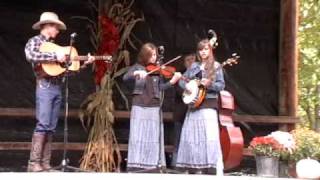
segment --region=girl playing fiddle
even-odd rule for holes
[[[142,46],[138,55],[138,62],[130,68],[123,78],[124,81],[134,81],[134,85],[132,105],[130,120],[130,130],[128,148],[127,168],[132,170],[137,168],[140,169],[152,169],[157,167],[158,165],[165,166],[164,141],[164,136],[161,137],[161,143],[159,136],[161,131],[163,136],[163,123],[160,127],[160,112],[160,99],[161,91],[173,86],[181,77],[181,73],[174,73],[173,77],[168,82],[164,82],[164,79],[157,75],[147,75],[146,66],[151,63],[156,63],[157,57],[158,55],[156,46],[151,43],[147,43]],[[159,160],[159,150],[161,153],[161,157]]]

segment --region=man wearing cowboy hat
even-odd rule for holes
[[[39,48],[43,43],[55,38],[58,34],[60,30],[66,30],[66,26],[54,12],[45,12],[40,15],[40,20],[32,26],[33,29],[40,30],[40,34],[29,39],[25,47],[25,52],[27,60],[31,63],[34,68],[37,83],[36,90],[36,115],[37,123],[32,138],[32,144],[28,166],[28,171],[33,172],[45,170],[50,168],[52,134],[54,133],[57,124],[62,98],[61,91],[62,81],[62,77],[54,78],[44,78],[37,74],[36,68],[38,67],[41,62],[66,62],[66,54],[59,52],[40,52]],[[88,61],[84,64],[88,64],[94,61],[94,57],[89,55]]]

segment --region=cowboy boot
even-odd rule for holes
[[[40,133],[36,133],[36,131],[33,135],[32,140],[32,144],[30,153],[30,157],[29,159],[27,171],[30,172],[35,172],[42,171],[43,169],[41,165],[41,161],[42,157],[44,140],[45,140],[45,135]]]
[[[46,136],[44,144],[43,156],[41,164],[43,169],[46,170],[51,170],[52,168],[50,164],[51,157],[51,153],[52,149],[51,150],[52,138],[52,134],[46,134]]]

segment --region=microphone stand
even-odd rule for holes
[[[159,118],[159,145],[158,162],[158,167],[160,171],[160,173],[164,173],[166,166],[162,166],[163,161],[162,156],[162,149],[166,148],[164,147],[163,146],[164,142],[162,144],[162,141],[164,141],[164,131],[163,116],[162,110],[164,99],[164,90],[162,89],[160,89],[160,97]],[[163,46],[160,46],[159,49],[159,56],[158,63],[160,67],[163,63],[164,55],[164,50]],[[159,72],[160,77],[160,81],[161,83],[163,79],[163,75],[160,73]],[[165,149],[164,152],[165,154]]]
[[[159,136],[159,152],[158,167],[160,171],[160,173],[165,173],[178,174],[182,174],[180,173],[182,172],[171,169],[168,169],[165,164],[163,167],[162,162],[162,149],[166,148],[161,146],[165,145],[162,143],[162,139],[164,142],[164,126],[163,115],[163,111],[162,111],[164,99],[165,93],[163,89],[160,89],[160,102],[159,115],[160,119],[159,124],[160,129]],[[164,48],[165,47],[161,46],[159,48],[159,57],[158,61],[160,68],[163,64],[164,54]],[[161,81],[164,79],[164,76],[160,73],[159,72]],[[165,155],[164,155],[164,159],[165,157]],[[165,154],[165,151],[165,150],[164,151]]]
[[[75,39],[75,38],[77,35],[76,33],[72,33],[70,36],[70,49],[69,54],[67,57],[67,59],[65,65],[66,70],[64,74],[65,88],[65,109],[64,128],[64,137],[63,150],[63,154],[62,161],[60,165],[52,168],[52,170],[57,170],[61,169],[62,172],[68,172],[73,171],[78,172],[82,172],[84,171],[79,168],[67,165],[69,164],[69,159],[67,158],[67,154],[68,134],[68,128],[69,100],[69,66],[70,66],[72,62],[71,61],[72,48],[71,47],[73,46]]]

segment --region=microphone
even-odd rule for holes
[[[214,30],[210,29],[208,31],[208,38],[210,39],[214,37],[218,37],[217,36]]]
[[[66,67],[68,72],[68,67],[71,66],[72,63],[70,57],[71,59],[72,48],[70,48],[69,53],[67,56]],[[75,41],[75,37],[77,36],[77,33],[75,32],[70,35],[70,40],[69,45],[72,47]]]
[[[77,35],[77,33],[75,32],[70,35],[70,36],[73,40]]]
[[[159,46],[158,49],[159,55],[163,55],[165,50],[164,47],[165,46]]]
[[[158,49],[159,56],[157,62],[158,64],[162,64],[163,62],[164,57],[164,53],[165,49],[164,46],[159,46]]]

